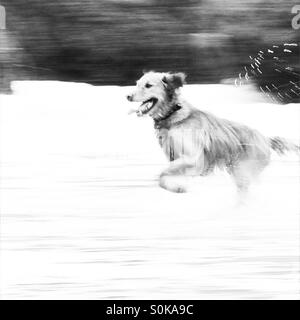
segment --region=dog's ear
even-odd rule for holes
[[[185,74],[180,72],[181,73],[168,74],[164,76],[162,80],[165,84],[169,86],[173,89],[176,89],[183,86],[185,83],[186,76]]]

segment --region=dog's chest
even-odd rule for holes
[[[159,129],[157,130],[156,131],[156,135],[160,146],[163,148],[163,146],[166,142],[166,140],[168,136],[168,130],[166,129]]]
[[[186,150],[184,138],[180,131],[176,130],[171,130],[163,128],[156,130],[158,141],[165,154],[169,160],[170,161],[176,160],[178,158],[185,154]]]

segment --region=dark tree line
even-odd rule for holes
[[[294,0],[248,0],[244,1],[232,0],[224,1],[210,0],[44,0],[2,0],[7,12],[7,30],[0,32],[0,70],[2,79],[30,78],[37,79],[55,79],[71,81],[83,81],[95,84],[131,84],[141,73],[142,69],[167,70],[179,70],[188,73],[188,81],[194,83],[215,82],[236,76],[251,54],[255,54],[260,48],[289,41],[299,42],[299,31],[291,29],[291,10]]]

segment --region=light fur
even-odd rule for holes
[[[151,101],[151,106],[143,104],[137,112],[139,114],[146,114],[154,119],[157,136],[160,144],[170,163],[169,167],[161,173],[159,183],[161,187],[174,192],[186,192],[186,187],[173,177],[189,175],[206,175],[212,172],[216,167],[227,170],[234,180],[239,192],[246,193],[251,183],[270,162],[271,148],[280,153],[291,150],[299,150],[299,147],[281,138],[269,138],[264,136],[256,130],[244,125],[217,117],[207,112],[202,111],[194,107],[181,96],[180,89],[185,82],[185,75],[181,73],[168,73],[148,72],[139,80],[133,93],[128,96],[128,100],[139,102]]]

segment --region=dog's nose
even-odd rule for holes
[[[127,95],[127,100],[129,101],[133,101],[133,95]]]

